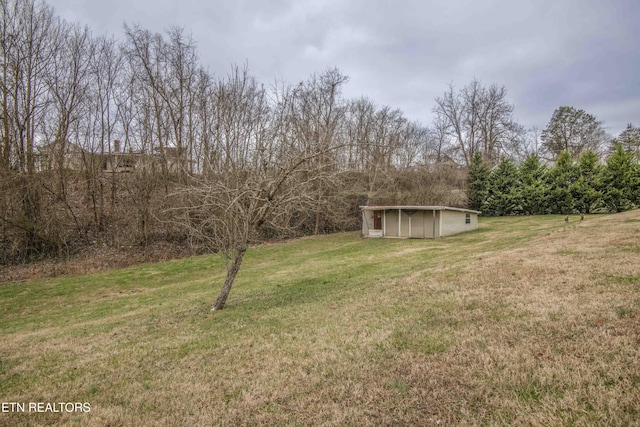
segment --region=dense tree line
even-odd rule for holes
[[[469,170],[469,206],[491,216],[509,215],[590,213],[599,212],[619,212],[640,206],[640,165],[634,161],[632,152],[627,150],[619,143],[615,143],[612,154],[608,157],[605,164],[600,163],[597,155],[592,151],[583,152],[576,162],[569,151],[561,151],[553,165],[547,165],[537,154],[532,154],[519,164],[508,158],[504,158],[492,169],[484,162],[479,152],[474,155]]]
[[[159,35],[137,26],[124,26],[122,37],[96,36],[88,28],[59,19],[52,8],[40,0],[0,0],[0,259],[5,263],[52,255],[63,255],[87,245],[144,245],[157,240],[180,242],[226,255],[231,269],[251,241],[359,228],[359,204],[435,204],[477,207],[487,214],[515,214],[624,209],[638,203],[632,186],[637,178],[634,171],[622,176],[613,173],[613,167],[637,169],[639,146],[638,129],[632,125],[617,138],[621,150],[606,152],[608,138],[595,118],[571,107],[561,107],[543,132],[519,125],[504,87],[474,81],[458,90],[451,85],[435,102],[433,123],[426,125],[407,119],[401,110],[378,105],[368,98],[346,99],[341,93],[349,79],[336,68],[325,69],[298,83],[278,82],[266,85],[256,80],[246,67],[235,66],[218,76],[203,67],[194,41],[181,28],[171,28]]]

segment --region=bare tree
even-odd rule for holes
[[[227,277],[213,309],[223,309],[254,230],[264,222],[272,195],[265,181],[272,167],[283,167],[276,161],[275,155],[268,142],[266,128],[269,118],[265,92],[247,72],[236,67],[228,78],[219,82],[212,94],[215,107],[212,146],[207,151],[209,158],[205,160],[205,168],[201,175],[192,175],[192,181],[177,192],[179,220],[188,230],[195,244],[200,244],[207,250],[214,251],[222,255],[227,267]]]
[[[137,88],[135,95],[141,108],[145,110],[142,119],[147,130],[140,150],[160,155],[163,175],[168,178],[169,173],[182,172],[186,168],[190,169],[193,163],[186,156],[194,154],[193,141],[197,125],[194,112],[198,73],[198,57],[194,41],[185,35],[182,29],[175,27],[168,29],[166,38],[159,34],[154,34],[139,27],[125,27],[127,41],[124,51],[129,61],[132,79]]]
[[[350,101],[347,111],[347,138],[351,142],[348,146],[347,161],[347,165],[349,170],[361,172],[367,169],[372,151],[374,119],[376,108],[375,104],[371,100],[364,98],[354,100]]]
[[[189,153],[189,158],[194,160],[192,166],[189,171],[194,173],[209,169],[208,161],[212,158],[211,155],[213,149],[213,127],[215,122],[212,118],[215,107],[213,103],[214,98],[213,94],[214,82],[212,77],[205,70],[200,69],[197,74],[195,91],[196,95],[192,103],[195,113],[196,119],[189,138],[193,153]]]
[[[465,165],[469,165],[473,153],[478,150],[478,142],[475,135],[478,133],[477,124],[477,110],[475,100],[478,85],[474,83],[471,87],[467,88],[460,94],[456,94],[452,85],[449,86],[449,90],[440,98],[436,98],[436,105],[434,108],[434,112],[441,123],[446,123],[448,132],[450,136],[455,142],[454,144]]]
[[[350,176],[359,178],[351,186],[362,194],[367,194],[362,202],[367,204],[373,201],[388,200],[394,180],[394,176],[397,171],[416,166],[421,158],[425,157],[430,145],[430,136],[428,130],[417,123],[408,121],[400,110],[386,106],[379,108],[368,99],[364,98],[350,102],[346,123],[347,140],[351,142],[347,154]]]
[[[180,223],[188,229],[193,242],[222,255],[227,267],[227,276],[212,310],[220,310],[224,307],[250,242],[255,241],[265,227],[284,228],[291,226],[289,213],[293,210],[303,211],[313,206],[314,198],[310,191],[327,172],[316,160],[336,149],[333,142],[323,145],[312,145],[293,137],[291,116],[276,113],[290,111],[295,100],[292,91],[274,96],[275,105],[269,105],[265,91],[247,72],[236,67],[230,76],[219,82],[213,94],[215,98],[215,144],[202,174],[192,174],[190,183],[180,188],[174,195],[178,200],[172,210]]]
[[[117,199],[116,195],[118,174],[112,173],[107,176],[104,172],[112,156],[111,140],[119,138],[115,136],[118,129],[123,133],[122,118],[119,113],[118,106],[118,97],[120,92],[127,92],[122,82],[123,72],[123,58],[113,38],[100,37],[94,41],[94,46],[89,63],[89,76],[91,88],[88,98],[85,117],[79,143],[85,149],[84,164],[87,198],[90,202],[93,226],[96,233],[102,233],[106,231],[107,219],[107,208],[113,215]]]
[[[541,131],[538,127],[534,126],[524,131],[514,134],[511,140],[504,144],[503,145],[503,153],[508,157],[519,163],[523,162],[529,157],[533,155],[540,156],[541,152],[540,139],[540,135]]]
[[[3,83],[2,81],[4,130],[3,135],[3,158],[13,160],[13,166],[21,171],[31,173],[35,171],[35,151],[36,141],[43,122],[43,116],[50,101],[47,83],[47,79],[52,71],[52,64],[57,53],[60,27],[59,22],[54,16],[52,9],[39,2],[26,0],[3,1],[0,5],[2,15]]]
[[[517,147],[522,144],[522,139],[524,135],[524,128],[515,121],[513,117],[514,105],[509,103],[506,99],[507,92],[504,86],[498,87],[495,83],[486,88],[480,88],[479,116],[480,140],[482,145],[481,150],[486,161],[490,164],[494,164],[498,162],[503,155],[508,155],[510,149],[515,145]]]
[[[36,172],[37,145],[43,138],[42,133],[45,113],[51,101],[47,82],[52,70],[52,64],[57,54],[60,28],[59,21],[54,17],[52,9],[41,2],[30,0],[8,0],[0,2],[0,89],[1,97],[0,115],[2,123],[0,134],[2,149],[0,164],[3,191],[16,192],[20,195],[14,199],[18,204],[3,206],[0,215],[3,227],[8,226],[23,233],[24,239],[22,245],[26,252],[40,252],[43,247],[57,245],[42,222],[42,187]]]
[[[48,142],[48,155],[53,154],[55,159],[52,163],[52,172],[55,177],[55,183],[43,182],[43,187],[52,194],[59,203],[58,215],[60,210],[66,211],[66,218],[61,218],[60,227],[66,227],[65,223],[74,224],[77,234],[86,239],[84,222],[80,217],[80,210],[84,210],[82,205],[72,203],[69,199],[68,181],[76,172],[66,168],[71,156],[81,155],[81,119],[88,115],[86,110],[89,88],[89,66],[94,45],[90,37],[88,28],[61,22],[56,35],[58,48],[53,53],[49,71],[46,75],[45,80],[50,100],[49,107],[44,115],[42,126],[43,139]]]
[[[448,121],[442,116],[436,115],[433,121],[432,127],[430,131],[431,150],[425,150],[427,154],[427,158],[424,159],[425,163],[431,162],[438,163],[442,162],[449,155],[448,153],[451,148],[448,139]]]
[[[409,122],[407,121],[401,129],[400,134],[400,142],[397,153],[397,164],[400,170],[409,169],[419,164],[420,160],[426,159],[433,156],[433,142],[431,130],[421,125],[417,122]]]
[[[346,104],[341,98],[341,88],[349,79],[336,68],[332,68],[320,74],[314,74],[306,81],[289,91],[292,97],[289,114],[289,120],[293,128],[293,135],[304,147],[304,151],[309,153],[316,152],[325,154],[316,156],[311,159],[316,169],[326,169],[335,171],[339,163],[336,150],[327,150],[328,147],[334,146],[341,136],[346,108]],[[335,186],[323,180],[319,180],[314,183],[312,190],[315,199],[314,214],[314,235],[319,233],[321,218],[326,210]]]
[[[555,110],[546,128],[542,131],[541,136],[542,145],[553,158],[557,157],[561,152],[568,151],[575,161],[586,151],[601,152],[606,141],[611,139],[602,128],[602,122],[599,121],[592,115],[583,110],[568,106],[561,106]]]
[[[514,106],[506,101],[506,88],[493,85],[486,88],[477,80],[473,80],[470,84],[462,88],[459,92],[455,93],[452,84],[443,96],[436,99],[435,113],[439,122],[446,125],[449,135],[454,141],[453,145],[457,146],[457,152],[464,165],[468,166],[474,153],[480,150],[486,162],[496,164],[502,154],[506,154],[512,143],[519,140],[524,133],[523,129],[513,118]]]

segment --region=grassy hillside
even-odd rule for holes
[[[640,211],[575,219],[566,224],[561,216],[484,218],[478,231],[438,240],[361,239],[357,234],[342,234],[254,248],[249,252],[224,312],[209,312],[225,274],[215,257],[199,257],[84,276],[0,285],[0,398],[2,402],[89,402],[89,413],[0,413],[0,425],[343,425],[477,425],[628,425],[640,420]]]

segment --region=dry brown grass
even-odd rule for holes
[[[92,403],[89,414],[0,414],[0,425],[253,425],[579,425],[639,425],[640,404],[640,211],[564,223],[561,217],[486,219],[479,232],[433,241],[397,240],[362,240],[350,234],[255,249],[248,258],[226,310],[213,314],[207,310],[218,289],[212,288],[209,258],[160,264],[92,278],[83,283],[71,281],[15,284],[3,298],[7,311],[0,320],[6,331],[0,353],[0,395],[3,401],[45,401],[78,400]],[[32,286],[45,294],[57,286],[75,288],[46,298],[57,307],[43,307],[39,316],[23,304],[18,286]]]

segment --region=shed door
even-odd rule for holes
[[[374,229],[377,230],[382,230],[382,212],[380,211],[374,211]]]

